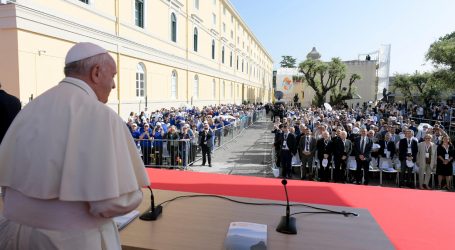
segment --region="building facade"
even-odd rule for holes
[[[349,106],[353,105],[355,106],[358,102],[361,106],[365,102],[376,101],[378,84],[377,69],[377,61],[371,60],[353,60],[351,61],[342,61],[346,66],[346,78],[342,81],[342,86],[348,86],[351,75],[356,74],[360,75],[361,79],[357,80],[353,85],[356,94],[353,99],[345,101]],[[283,91],[283,101],[292,103],[294,95],[297,94],[299,98],[299,102],[305,107],[311,106],[312,101],[315,95],[315,91],[304,82],[296,82],[292,77],[299,74],[297,68],[280,68],[277,71],[276,91]],[[330,90],[325,97],[328,103],[330,99]]]
[[[0,79],[4,89],[15,95],[25,104],[48,89],[56,85],[63,77],[64,58],[69,48],[76,43],[83,41],[96,43],[107,49],[116,61],[118,66],[116,80],[116,90],[112,91],[108,104],[124,118],[131,111],[137,112],[146,109],[151,110],[166,107],[175,107],[191,105],[199,106],[226,103],[259,102],[271,102],[273,65],[272,58],[251,31],[228,0],[15,0],[0,5],[0,35],[1,39],[0,54]]]

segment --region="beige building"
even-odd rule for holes
[[[355,93],[352,100],[346,100],[346,103],[351,106],[358,104],[361,105],[365,102],[375,102],[377,99],[379,75],[378,71],[380,64],[377,60],[372,60],[368,54],[368,59],[362,60],[343,61],[346,67],[346,75],[340,86],[348,88],[350,79],[353,74],[359,75],[360,79],[355,81],[352,86]],[[303,77],[303,74],[299,73],[297,68],[281,68],[277,70],[276,81],[276,90],[283,92],[283,101],[289,103],[293,103],[295,94],[297,94],[299,98],[299,102],[305,107],[311,106],[316,92],[304,81],[302,82],[296,82],[297,79]],[[321,55],[314,46],[311,51],[307,54],[307,59],[320,60]],[[326,95],[326,102],[330,101],[331,90]],[[388,64],[387,66],[387,85],[388,83]],[[390,51],[390,47],[388,47],[388,51]]]
[[[149,110],[165,107],[188,105],[200,106],[219,103],[266,102],[271,101],[272,89],[272,58],[251,31],[228,0],[15,0],[0,5],[0,80],[5,90],[15,95],[25,104],[59,82],[63,77],[64,58],[69,48],[77,42],[86,41],[93,42],[107,48],[118,64],[117,87],[111,94],[108,104],[124,118],[131,111],[139,112],[147,106]]]
[[[352,74],[356,74],[360,75],[361,79],[356,81],[353,86],[356,90],[354,99],[345,101],[349,105],[363,104],[363,102],[376,101],[377,85],[377,61],[354,60],[352,61],[346,61],[342,62],[346,65],[346,77],[342,83],[342,86],[348,86],[349,80]],[[301,83],[293,81],[287,84],[283,79],[287,78],[292,80],[292,76],[298,75],[298,71],[297,68],[287,69],[282,68],[277,70],[277,90],[284,92],[284,101],[292,103],[294,95],[298,93],[300,103],[305,107],[310,106],[315,95],[314,90],[308,86],[306,82]],[[329,102],[330,90],[326,97],[327,102]]]

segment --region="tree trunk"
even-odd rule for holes
[[[322,107],[325,102],[325,94],[320,93],[316,93],[315,98],[314,96],[314,101],[317,106],[318,107]]]

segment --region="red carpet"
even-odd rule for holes
[[[392,188],[316,182],[295,180],[290,180],[287,186],[290,200],[296,202],[342,206],[368,209],[372,215],[397,249],[455,249],[453,238],[455,234],[455,193]],[[153,188],[158,189],[203,193],[276,200],[286,200],[280,179],[213,174],[153,169],[147,169]]]

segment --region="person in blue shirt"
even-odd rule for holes
[[[165,118],[164,122],[161,123],[161,127],[162,127],[164,133],[166,134],[168,131],[168,120],[166,119]]]
[[[176,121],[175,114],[173,113],[170,114],[169,122],[171,126],[172,126],[176,125]]]
[[[141,135],[141,131],[138,129],[138,125],[135,123],[131,123],[130,130],[133,138],[135,139],[139,139],[140,135]]]
[[[151,161],[151,154],[153,137],[152,136],[152,130],[150,129],[150,125],[146,123],[143,128],[142,132],[138,138],[140,142],[141,150],[143,158],[144,164],[145,166],[150,165]]]
[[[214,128],[212,128],[215,132],[215,138],[214,142],[217,141],[218,147],[220,147],[221,143],[221,139],[224,126],[224,124],[217,118],[216,120],[215,118]]]
[[[162,124],[158,122],[154,128],[152,134],[154,139],[153,144],[153,154],[155,157],[155,162],[158,166],[162,165],[163,147],[163,139],[165,138],[165,134],[164,130],[161,126]]]

